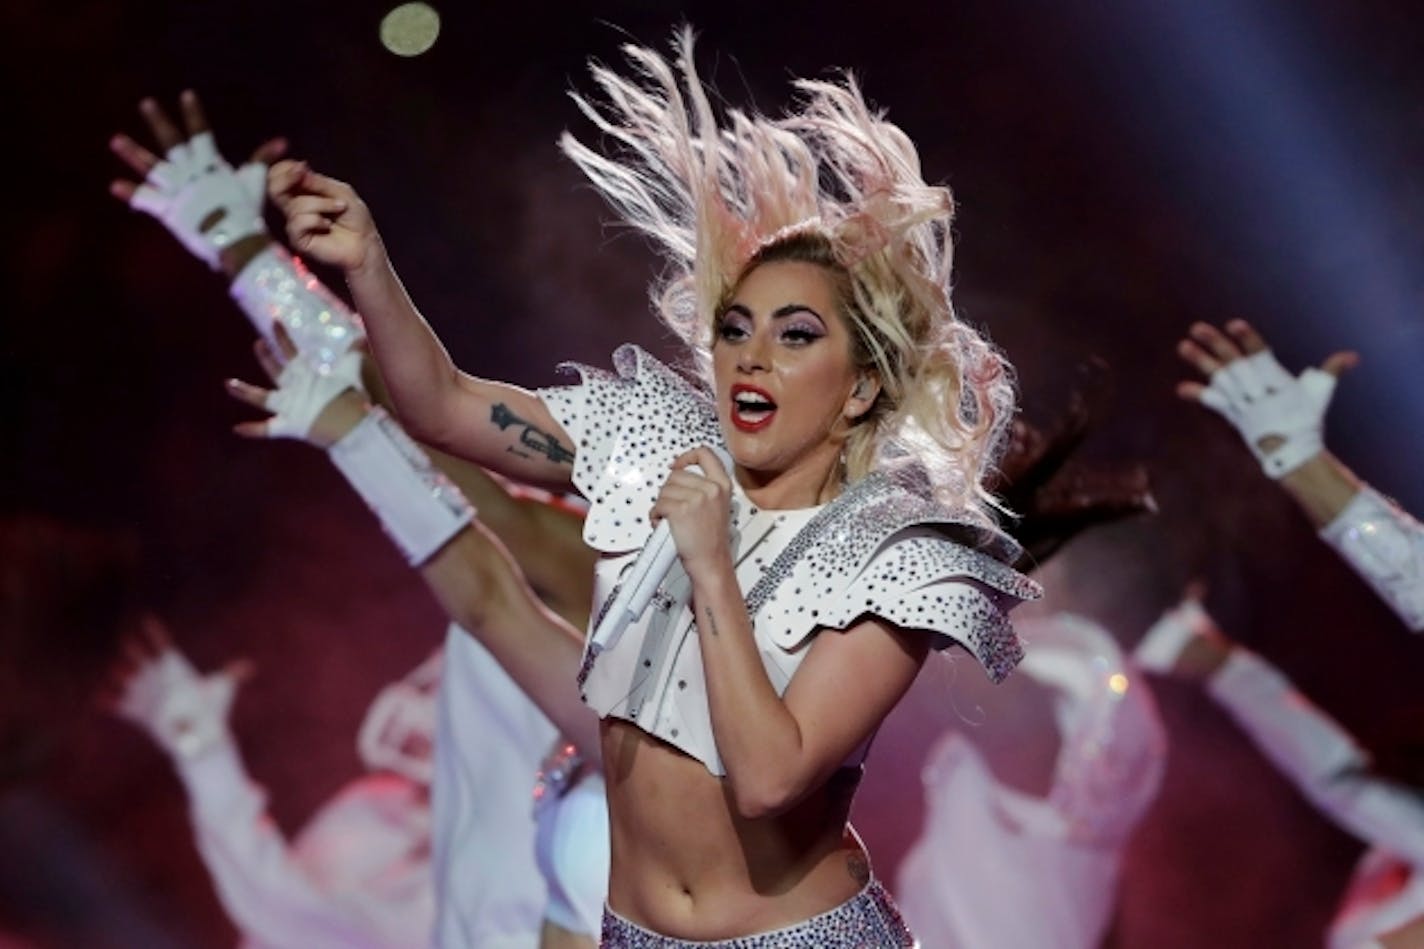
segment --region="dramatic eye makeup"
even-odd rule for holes
[[[753,322],[750,313],[740,306],[733,305],[721,314],[716,321],[715,334],[719,339],[730,340],[735,340],[743,338],[751,333]]]
[[[778,334],[780,339],[786,342],[803,345],[815,341],[827,335],[824,328],[816,319],[805,317],[792,317],[780,326]]]
[[[804,345],[825,337],[827,329],[817,313],[803,304],[789,304],[776,309],[771,316],[778,340],[795,345]],[[745,338],[753,332],[754,320],[749,310],[741,304],[732,304],[718,317],[715,327],[715,337],[725,340],[736,340]]]

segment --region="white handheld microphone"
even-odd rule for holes
[[[595,657],[602,651],[615,645],[628,626],[639,619],[647,609],[656,591],[666,577],[677,557],[677,549],[668,523],[665,518],[657,525],[649,539],[623,576],[615,598],[603,615],[590,640],[589,653]],[[721,446],[707,446],[715,453],[728,471],[733,467],[730,455]],[[691,465],[684,470],[703,475],[701,466]]]

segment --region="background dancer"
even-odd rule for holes
[[[443,945],[532,945],[535,935],[546,948],[590,943],[606,886],[606,824],[601,815],[601,781],[595,773],[578,771],[550,724],[470,635],[452,624],[443,652],[451,668],[439,692],[439,722],[435,738],[435,876],[439,896],[436,935]],[[182,132],[152,99],[140,107],[164,155],[162,160],[125,135],[115,136],[112,147],[147,183],[113,182],[113,195],[157,217],[191,252],[228,274],[233,296],[265,338],[257,353],[274,382],[282,372],[274,342],[284,348],[292,381],[277,402],[284,410],[271,420],[238,425],[244,435],[305,437],[326,448],[338,436],[321,434],[318,416],[328,402],[350,389],[352,421],[373,410],[356,393],[364,389],[363,375],[379,388],[379,380],[354,355],[362,340],[359,320],[268,235],[261,219],[266,160],[282,150],[282,140],[271,140],[236,172],[220,158],[197,96],[184,93]],[[578,539],[579,517],[551,503],[512,497],[482,470],[448,456],[437,456],[464,492],[479,500],[483,517],[526,563],[544,598],[572,622],[586,622],[591,554]],[[381,454],[368,435],[366,451],[346,447],[334,456],[414,563],[423,560],[465,522],[434,501],[422,524],[420,510],[400,510],[400,494],[382,481],[401,471],[380,469]],[[237,919],[263,918],[260,894],[225,901]],[[397,457],[420,455],[422,468],[406,476],[429,479],[435,471],[417,446],[397,442]],[[583,814],[591,841],[587,848],[569,846],[574,813]],[[349,914],[339,882],[325,881],[333,915]],[[522,821],[537,777],[540,781],[539,824]],[[263,879],[262,868],[213,866],[220,878],[240,872]],[[234,382],[234,392],[265,406],[269,398]],[[449,484],[443,489],[458,512],[458,492]],[[402,439],[394,422],[386,417],[381,428]],[[299,360],[292,337],[307,345]],[[369,939],[388,938],[373,925]],[[536,859],[549,885],[534,871]],[[413,811],[407,824],[422,823]],[[373,860],[388,856],[377,847]]]

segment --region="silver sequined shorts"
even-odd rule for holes
[[[605,906],[599,949],[915,949],[918,945],[886,890],[877,880],[872,880],[865,888],[844,903],[803,922],[769,932],[715,941],[691,941],[664,936],[644,928],[618,915]]]

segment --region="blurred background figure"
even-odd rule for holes
[[[360,732],[359,749],[370,773],[347,784],[316,812],[289,844],[267,813],[266,793],[249,777],[228,721],[240,683],[252,673],[250,664],[237,662],[202,676],[178,650],[161,622],[150,615],[124,645],[124,660],[114,672],[109,703],[113,711],[145,732],[168,756],[185,788],[196,842],[223,903],[250,949],[429,947],[435,912],[430,860],[431,822],[429,803],[440,653],[377,695]]]
[[[110,146],[142,181],[115,180],[109,189],[115,197],[157,219],[190,253],[227,277],[230,294],[261,335],[256,354],[275,389],[268,391],[231,379],[229,392],[272,415],[236,425],[237,433],[260,438],[291,437],[328,450],[337,468],[367,504],[409,564],[419,567],[442,603],[464,603],[466,616],[478,611],[460,569],[442,551],[474,515],[465,493],[479,505],[485,521],[521,559],[548,605],[582,623],[592,594],[581,579],[593,558],[578,538],[579,517],[547,497],[515,496],[477,467],[425,450],[408,439],[395,420],[365,400],[366,379],[379,395],[381,382],[359,354],[363,340],[360,319],[269,235],[262,219],[265,164],[284,149],[283,139],[268,140],[237,170],[222,159],[196,93],[181,96],[181,128],[155,100],[145,98],[139,107],[160,154],[119,133]],[[451,623],[443,650],[446,663],[432,659],[418,670],[432,696],[416,704],[379,701],[360,732],[367,765],[395,748],[376,740],[388,718],[373,715],[377,708],[434,710],[438,693],[439,718],[416,715],[417,737],[429,759],[419,767],[426,784],[433,782],[433,813],[422,797],[403,801],[410,826],[435,823],[423,850],[433,857],[434,894],[360,894],[374,905],[347,923],[375,944],[421,932],[444,946],[574,949],[591,944],[607,883],[601,777],[578,758],[533,702],[468,632]],[[229,878],[266,872],[251,865],[218,866],[211,847],[203,847],[230,913],[247,929],[261,928],[279,945],[300,945],[310,937],[300,924],[284,935],[253,922],[289,916],[272,887],[251,886],[245,898]],[[321,866],[321,846],[302,834],[297,850],[321,892],[312,897],[330,914],[349,916],[353,881],[334,877]],[[392,857],[374,834],[353,834],[372,838],[368,859],[383,867]],[[420,929],[419,899],[433,899],[433,918]],[[240,775],[230,768],[209,783],[240,785]],[[385,701],[400,695],[399,684],[383,692]],[[361,797],[359,783],[338,797]],[[549,746],[557,749],[535,772]],[[530,815],[532,792],[539,820]]]
[[[1424,526],[1389,499],[1362,481],[1324,446],[1324,419],[1340,374],[1358,364],[1359,356],[1351,351],[1335,352],[1320,365],[1293,377],[1277,360],[1263,337],[1244,319],[1226,323],[1226,334],[1207,323],[1194,323],[1177,348],[1182,359],[1207,377],[1208,382],[1182,382],[1177,394],[1216,411],[1237,430],[1268,476],[1278,481],[1326,542],[1363,578],[1411,631],[1424,632]]]
[[[1123,854],[1131,835],[1156,797],[1164,772],[1167,742],[1151,693],[1105,629],[1083,618],[1063,614],[1016,623],[1027,645],[1020,671],[1054,695],[1052,708],[1059,744],[1049,790],[1039,796],[997,780],[988,761],[962,731],[940,737],[922,768],[929,813],[925,829],[900,866],[897,888],[907,918],[926,946],[1088,949],[1102,945],[1114,922]]]
[[[1302,694],[1264,658],[1227,638],[1201,604],[1201,589],[1195,589],[1151,627],[1135,651],[1136,660],[1145,669],[1196,684],[1229,713],[1260,751],[1320,812],[1369,847],[1358,863],[1326,938],[1331,949],[1361,949],[1424,915],[1424,760],[1417,740],[1404,756],[1394,755],[1397,774],[1384,774],[1349,733]],[[1384,939],[1384,945],[1420,945],[1417,941],[1395,943]]]

